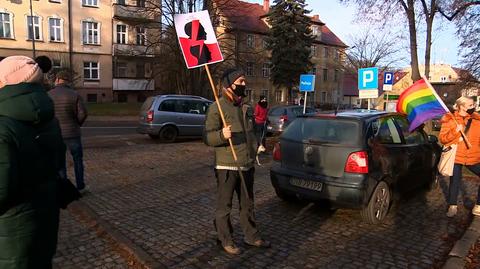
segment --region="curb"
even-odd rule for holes
[[[480,217],[474,216],[472,222],[469,227],[465,232],[461,239],[457,241],[452,249],[448,255],[448,259],[442,268],[445,269],[461,269],[465,267],[466,261],[465,259],[469,253],[471,248],[477,241],[480,237]]]
[[[103,238],[120,249],[121,254],[122,254],[131,258],[129,260],[133,263],[133,268],[156,269],[163,269],[167,267],[159,263],[151,256],[129,239],[122,234],[111,224],[104,220],[85,203],[80,201],[76,201],[69,205],[68,210],[75,215],[87,221],[91,227],[95,229],[98,236]]]

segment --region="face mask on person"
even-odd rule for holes
[[[233,84],[235,85],[235,89],[233,89],[233,93],[237,96],[240,97],[244,97],[246,96],[245,93],[246,86],[245,85],[237,84]]]
[[[475,108],[469,108],[471,109],[467,109],[466,112],[471,115],[472,114],[475,112]]]
[[[259,101],[259,105],[263,108],[266,108],[268,104],[266,101],[262,101],[260,103]]]

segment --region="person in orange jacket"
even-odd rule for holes
[[[442,125],[439,136],[440,142],[446,146],[457,144],[457,150],[456,154],[453,174],[450,178],[450,183],[449,187],[448,200],[449,207],[447,213],[448,218],[456,215],[457,211],[457,199],[462,177],[462,168],[465,166],[476,175],[480,177],[480,115],[475,111],[475,107],[473,99],[466,97],[461,97],[456,100],[453,114],[450,113],[443,116],[441,120]],[[479,186],[476,204],[471,212],[476,216],[480,216],[480,186]],[[461,130],[468,134],[466,136],[472,147],[468,147],[461,134]]]

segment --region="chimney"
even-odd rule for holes
[[[319,15],[317,14],[315,15],[313,15],[313,20],[315,21],[319,21],[320,19],[319,20]]]
[[[263,9],[267,14],[269,11],[270,1],[268,0],[264,0],[263,3]]]

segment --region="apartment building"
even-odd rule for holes
[[[271,65],[269,61],[270,53],[266,48],[266,43],[269,27],[266,16],[269,12],[270,0],[264,0],[263,5],[249,3],[238,0],[215,0],[217,15],[214,19],[218,39],[227,64],[240,66],[244,68],[248,80],[247,91],[249,101],[256,102],[260,95],[268,96],[270,104],[293,102],[301,98],[301,94],[295,89],[291,94],[292,100],[287,100],[287,89],[279,88],[273,85],[270,79]],[[347,47],[320,19],[318,15],[314,15],[311,19],[311,28],[315,38],[314,43],[311,48],[313,66],[311,73],[316,75],[315,91],[312,99],[314,104],[321,104],[334,103],[343,96],[342,92],[343,74],[341,67],[342,58]]]
[[[53,60],[53,71],[63,68],[72,68],[75,75],[74,86],[87,102],[124,102],[139,99],[139,96],[155,89],[155,84],[144,82],[151,80],[146,71],[136,71],[137,65],[131,68],[127,66],[125,74],[115,72],[114,63],[122,54],[120,45],[130,46],[127,37],[124,43],[117,44],[118,38],[113,35],[118,33],[117,27],[117,21],[126,20],[122,15],[126,9],[127,15],[138,14],[142,7],[130,6],[120,0],[116,4],[109,0],[31,0],[32,8],[29,1],[19,1],[11,0],[2,2],[0,9],[0,56],[23,55],[32,57],[42,55],[48,55]],[[145,70],[145,66],[139,64],[137,68]],[[130,72],[136,73],[130,81]],[[144,19],[137,24],[149,22]],[[145,49],[140,56],[146,56]],[[159,15],[153,18],[159,20]],[[138,42],[145,42],[146,38]],[[139,50],[143,48],[133,47]],[[141,36],[146,37],[142,32]],[[131,63],[136,61],[127,61]]]

